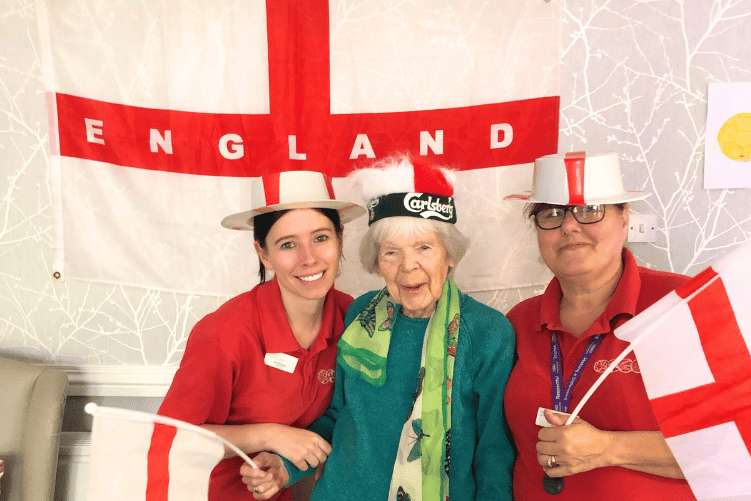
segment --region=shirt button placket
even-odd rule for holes
[[[311,363],[312,356],[308,353],[301,351],[299,354],[301,363],[303,364],[301,368],[302,386],[301,384],[302,391],[301,400],[305,403],[306,407],[310,402],[309,396],[311,393],[310,385],[316,382],[311,377],[312,368]]]

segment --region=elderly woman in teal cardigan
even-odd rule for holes
[[[514,354],[514,333],[504,315],[460,292],[450,276],[467,249],[467,240],[455,226],[456,214],[453,196],[453,172],[430,165],[422,159],[400,155],[387,158],[369,168],[355,171],[351,176],[369,205],[369,228],[359,251],[364,268],[384,278],[386,288],[364,294],[351,304],[345,320],[346,329],[340,342],[333,400],[327,412],[308,428],[330,441],[333,449],[311,494],[311,500],[418,500],[445,501],[449,498],[460,500],[511,500],[511,472],[514,456],[504,418],[503,397]],[[256,458],[262,470],[242,467],[243,480],[258,499],[268,499],[279,489],[309,474],[276,455],[263,453]]]

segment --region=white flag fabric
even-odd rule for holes
[[[653,409],[668,443],[693,491],[699,500],[751,500],[751,307],[751,245],[746,244],[723,258],[628,322],[614,331],[616,336],[632,344]]]
[[[550,274],[536,258],[534,235],[517,205],[501,202],[504,195],[529,188],[534,158],[558,151],[560,2],[509,0],[478,3],[470,0],[383,3],[363,0],[232,0],[148,1],[36,0],[49,116],[55,235],[55,276],[225,296],[248,290],[256,281],[257,266],[249,234],[223,229],[219,220],[249,207],[250,178],[269,172],[298,169],[324,171],[333,177],[335,190],[350,198],[340,178],[356,164],[405,150],[460,169],[457,203],[460,227],[473,241],[456,279],[468,291],[547,283]],[[349,258],[337,286],[352,293],[381,286],[377,278],[364,279],[355,255],[366,221],[348,225],[344,254]]]
[[[91,403],[86,406],[86,411],[93,415],[89,500],[126,501],[204,501],[208,499],[208,488],[211,471],[223,457],[224,447],[222,439],[208,430],[177,420],[142,412],[97,406]]]

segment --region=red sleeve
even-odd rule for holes
[[[233,386],[234,361],[230,359],[219,345],[214,335],[214,330],[211,326],[211,314],[200,321],[190,334],[180,366],[159,409],[159,414],[196,424],[225,424],[229,412]]]

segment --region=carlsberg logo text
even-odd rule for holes
[[[436,216],[440,217],[447,220],[453,218],[453,206],[450,202],[451,198],[448,199],[449,203],[441,203],[441,199],[437,197],[435,199],[429,194],[426,199],[419,198],[424,194],[416,193],[409,193],[404,199],[404,207],[411,212],[415,212],[419,213],[426,212],[432,212]]]

